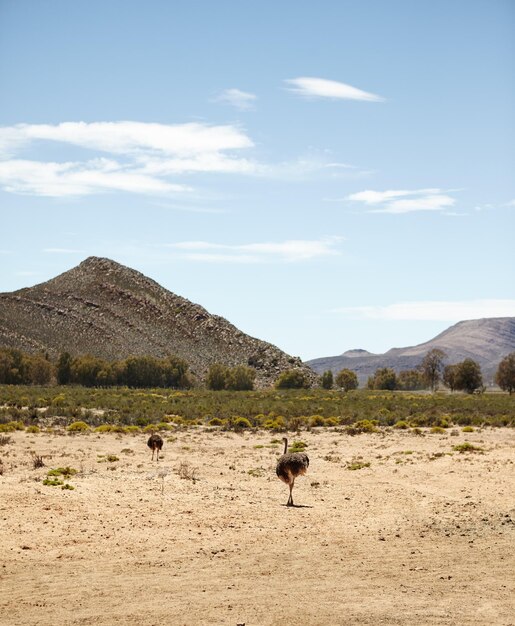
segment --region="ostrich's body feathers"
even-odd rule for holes
[[[147,442],[148,447],[152,450],[161,450],[163,446],[163,442],[162,438],[158,435],[154,434],[149,437],[149,438]]]
[[[292,478],[305,474],[309,466],[309,457],[304,453],[285,453],[278,460],[276,468],[276,474],[281,480],[287,484],[291,482]]]

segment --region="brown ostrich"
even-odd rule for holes
[[[157,452],[157,456],[156,460],[159,461],[159,453],[162,449],[163,445],[163,440],[158,434],[152,433],[147,442],[148,447],[152,450],[152,459],[153,461],[155,451]]]
[[[279,478],[289,486],[290,493],[287,506],[294,506],[292,494],[295,478],[300,475],[304,475],[309,465],[309,457],[304,453],[287,453],[288,441],[284,436],[283,440],[285,445],[283,454],[278,460],[276,468],[276,473]]]

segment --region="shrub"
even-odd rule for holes
[[[310,426],[315,427],[324,426],[326,425],[324,416],[319,415],[314,415],[310,417]]]
[[[222,419],[215,417],[208,421],[208,425],[211,426],[222,426],[224,425],[224,421]]]
[[[308,445],[308,444],[303,441],[298,440],[300,441],[294,441],[292,445],[289,448],[288,452],[295,453],[299,452],[303,452]]]
[[[83,421],[77,421],[75,422],[74,422],[68,426],[68,431],[71,432],[84,432],[89,430],[90,428],[88,424],[87,424]]]
[[[36,425],[31,425],[26,428],[26,432],[36,434],[40,432],[40,428]]]
[[[354,423],[353,425],[346,428],[346,433],[353,435],[363,433],[371,433],[378,432],[378,421],[365,419],[366,420],[360,420]]]
[[[43,480],[43,485],[48,486],[60,486],[64,484],[63,481],[57,478],[47,478]]]
[[[346,469],[353,471],[359,470],[368,467],[370,467],[370,462],[352,461],[353,462],[348,462],[346,466]]]
[[[306,374],[302,370],[296,369],[290,369],[281,373],[274,384],[277,389],[296,389],[309,388],[310,384]]]
[[[253,428],[251,423],[247,418],[241,417],[237,417],[232,423],[232,428],[236,431]]]
[[[114,426],[110,424],[103,424],[95,428],[95,432],[104,433],[108,432],[112,432],[114,428]]]
[[[469,432],[473,432],[476,430],[471,426],[465,426],[462,428],[462,432],[471,433]]]
[[[410,427],[408,423],[406,421],[400,420],[402,421],[399,421],[394,424],[394,428],[399,429],[407,429]]]
[[[453,450],[458,452],[461,453],[474,453],[479,452],[477,453],[483,452],[483,449],[468,442],[464,442],[464,443],[453,446]]]
[[[62,476],[68,478],[76,474],[77,470],[68,466],[66,467],[61,467],[49,470],[47,474],[48,477]]]

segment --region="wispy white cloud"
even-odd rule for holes
[[[23,124],[0,128],[0,151],[8,158],[0,163],[0,185],[7,191],[13,193],[60,197],[88,195],[110,191],[150,194],[164,194],[190,191],[192,188],[169,179],[184,173],[206,172],[229,173],[251,173],[255,166],[246,159],[235,156],[232,152],[254,146],[252,141],[239,127],[228,125],[213,126],[197,123],[170,125],[124,121],[91,123],[70,122],[53,125],[37,125]],[[97,157],[72,162],[68,161],[60,162],[12,158],[14,154],[43,141],[79,147],[98,153]],[[101,153],[110,153],[117,158],[107,158]]]
[[[382,97],[362,90],[344,83],[336,81],[313,77],[300,77],[283,81],[290,86],[290,90],[301,96],[311,98],[321,98],[378,102],[385,101]]]
[[[368,306],[346,307],[336,309],[332,312],[340,313],[352,318],[380,320],[442,321],[455,322],[463,320],[496,317],[508,317],[515,316],[515,299],[478,299],[467,301],[427,301],[403,302],[382,306]]]
[[[12,160],[0,162],[0,183],[6,191],[13,193],[54,197],[82,196],[111,191],[122,191],[135,193],[156,194],[184,192],[192,189],[186,185],[172,184],[127,168],[114,162],[98,159],[93,161],[60,163],[23,160]]]
[[[281,242],[271,242],[240,244],[221,244],[202,241],[187,241],[170,244],[166,247],[179,251],[182,258],[195,261],[208,261],[254,263],[275,261],[296,262],[310,260],[316,258],[340,254],[336,246],[343,239],[339,237],[329,237],[317,240],[288,240]]]
[[[257,97],[254,93],[246,92],[236,88],[230,88],[223,91],[214,98],[214,101],[229,105],[241,110],[246,111],[254,109]]]
[[[368,212],[381,213],[402,214],[421,211],[442,211],[454,206],[456,200],[445,191],[437,188],[429,188],[417,190],[395,190],[379,191],[368,190],[352,194],[346,197],[346,200],[361,203],[371,208]]]
[[[242,155],[242,151],[254,147],[253,141],[243,130],[233,125],[211,125],[196,123],[170,125],[123,121],[90,123],[68,122],[54,125],[42,124],[37,125],[23,124],[0,128],[0,150],[6,158],[0,162],[0,187],[11,193],[52,197],[77,197],[110,192],[121,192],[160,196],[191,192],[193,187],[182,183],[180,177],[187,175],[214,174],[254,176],[271,179],[299,181],[315,178],[358,178],[367,173],[352,165],[337,161],[325,151],[312,153],[304,157],[283,162],[261,163]],[[84,158],[71,160],[40,159],[36,160],[19,156],[37,147],[39,154],[44,154],[45,144],[62,144],[65,151],[71,146],[85,150]]]
[[[237,127],[230,125],[212,125],[197,123],[188,123],[171,125],[130,121],[119,121],[115,122],[66,122],[54,125],[43,124],[39,125],[23,124],[0,128],[0,148],[8,152],[14,148],[18,150],[22,145],[39,140],[59,142],[93,150],[117,154],[145,152],[184,156],[251,147],[253,143],[249,137]]]

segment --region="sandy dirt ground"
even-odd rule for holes
[[[330,430],[304,432],[290,439],[305,440],[311,463],[307,475],[297,480],[293,494],[296,507],[285,507],[289,489],[275,477],[275,463],[283,448],[270,433],[240,434],[191,430],[166,434],[162,460],[152,462],[145,435],[12,433],[10,442],[0,447],[4,475],[0,476],[0,624],[5,625],[207,625],[212,624],[257,626],[301,624],[515,625],[515,431],[489,428],[474,432],[418,435],[402,431],[353,436]],[[49,468],[71,466],[79,472],[67,481],[74,490],[42,485]],[[484,454],[453,452],[453,446],[468,441],[484,449]],[[34,470],[32,452],[44,456],[45,467]],[[347,466],[355,460],[371,465],[351,472]],[[105,460],[113,454],[119,461]]]

